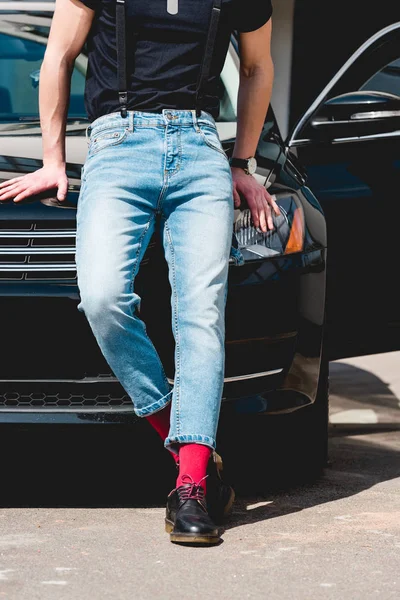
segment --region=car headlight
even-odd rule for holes
[[[281,211],[280,215],[273,214],[274,230],[265,232],[253,225],[250,209],[236,211],[234,225],[234,231],[238,244],[238,249],[243,257],[244,261],[248,261],[295,253],[303,251],[305,230],[303,211],[301,205],[296,203],[294,196],[288,195],[283,196],[277,195],[275,199]]]

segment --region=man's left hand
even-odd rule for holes
[[[274,229],[272,214],[272,209],[277,216],[281,214],[278,206],[273,197],[271,196],[263,185],[259,184],[255,177],[244,172],[243,169],[232,167],[231,169],[233,181],[233,192],[234,206],[238,209],[241,203],[240,193],[244,196],[250,209],[254,226],[260,228],[264,232]]]

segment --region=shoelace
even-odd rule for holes
[[[206,511],[205,496],[204,490],[200,483],[209,476],[207,475],[205,476],[196,483],[190,475],[186,474],[182,476],[182,485],[177,488],[180,501],[182,503],[189,499],[198,500],[201,504]]]

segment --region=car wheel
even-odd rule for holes
[[[324,351],[321,361],[317,395],[314,403],[291,413],[276,415],[241,415],[221,417],[219,444],[220,452],[224,458],[225,474],[233,484],[239,493],[254,494],[284,488],[315,480],[321,473],[327,463],[328,453],[329,397],[329,362]]]

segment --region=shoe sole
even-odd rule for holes
[[[215,536],[200,536],[195,534],[173,533],[174,524],[166,519],[165,521],[165,531],[170,534],[170,541],[175,543],[192,544],[201,544],[210,545],[219,543],[221,539],[219,535]]]

